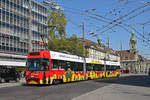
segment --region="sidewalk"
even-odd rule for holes
[[[23,84],[25,84],[25,79],[23,78],[21,78],[19,82],[11,81],[8,83],[0,83],[0,88],[7,87],[15,86],[19,86]]]
[[[139,73],[137,74],[129,73],[127,74],[120,74],[120,77],[130,76],[143,75],[149,75],[146,73]]]
[[[111,84],[111,85],[103,87],[104,88],[100,88],[96,90],[90,92],[82,95],[78,97],[71,99],[74,100],[150,100],[150,88],[143,87],[133,86],[125,85],[115,84]]]

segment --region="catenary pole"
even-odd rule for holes
[[[84,23],[83,21],[82,28],[82,32],[83,44],[83,55],[84,59],[83,68],[84,78],[86,81],[86,65],[85,52],[85,42],[84,29]]]

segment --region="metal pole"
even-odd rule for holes
[[[83,54],[84,60],[83,67],[84,79],[86,79],[86,65],[85,52],[85,44],[84,31],[84,21],[82,26],[83,30],[83,34],[82,32],[83,37],[82,35],[83,39]]]
[[[105,45],[104,49],[105,53],[104,62],[104,68],[105,78],[106,76],[106,59],[107,57],[109,61],[109,51],[108,52],[106,46]],[[109,39],[108,37],[107,44],[108,50],[109,50]],[[107,54],[108,53],[108,56]]]
[[[104,72],[106,78],[106,53],[108,52],[105,51],[105,55],[104,60]],[[105,48],[107,47],[104,47],[105,50],[106,50]]]
[[[124,64],[123,66],[122,57],[122,41],[120,39],[120,67],[123,68]],[[130,68],[131,70],[131,65]]]
[[[29,38],[28,36],[29,40],[28,45],[29,43],[28,47],[29,45],[28,50],[28,51],[32,51],[32,29],[31,31],[32,25],[32,12],[31,14],[32,10],[31,3],[32,0],[29,0],[29,8],[28,6],[29,10],[29,18],[28,16],[29,22]]]

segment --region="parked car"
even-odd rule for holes
[[[0,68],[0,83],[5,82],[9,82],[11,80],[15,80],[17,83],[20,79],[20,72],[18,72],[14,69],[16,68]]]

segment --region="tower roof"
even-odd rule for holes
[[[137,42],[135,37],[134,36],[134,31],[132,29],[131,35],[132,35],[130,39],[130,42],[132,42],[136,43]]]

